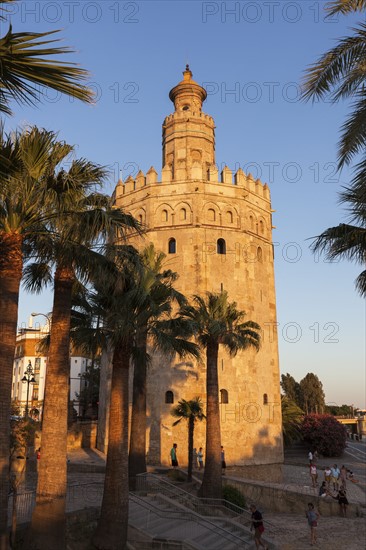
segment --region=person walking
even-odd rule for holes
[[[339,485],[339,481],[340,471],[336,464],[335,463],[331,469],[332,478],[333,488],[334,491],[338,491]]]
[[[347,515],[347,507],[349,503],[347,498],[345,489],[341,487],[338,492],[336,496],[331,495],[333,499],[338,500],[338,501],[340,508],[340,515],[344,517],[348,516]]]
[[[314,506],[312,503],[308,503],[308,509],[305,513],[310,529],[311,537],[311,546],[315,545],[317,541],[317,531],[318,521],[319,515],[314,508]]]
[[[225,447],[221,446],[221,459],[222,475],[225,475],[226,469],[225,453],[224,448]]]
[[[312,454],[311,449],[308,454],[309,465],[312,463],[313,459],[313,452]]]
[[[263,521],[263,517],[260,511],[256,509],[256,507],[253,503],[250,507],[252,523],[250,529],[252,532],[253,528],[255,532],[254,537],[255,544],[257,549],[261,546],[267,550],[268,548],[261,539],[262,534],[264,531]]]
[[[172,448],[170,452],[171,462],[174,469],[178,467],[177,450],[177,445],[178,444],[174,443]]]
[[[310,474],[312,482],[312,486],[315,488],[317,485],[317,469],[315,464],[311,463],[310,466]]]
[[[197,454],[198,460],[199,470],[202,470],[204,465],[203,464],[203,451],[201,446]]]

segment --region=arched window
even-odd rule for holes
[[[265,394],[263,394],[263,403],[264,405],[268,405],[268,396],[265,392]]]
[[[168,221],[168,211],[164,209],[163,211],[162,209],[161,216],[161,221],[165,222]]]
[[[227,219],[227,223],[232,224],[233,222],[233,213],[230,211],[228,211],[226,215]]]
[[[264,224],[262,220],[260,220],[259,223],[259,232],[262,236],[264,233]]]
[[[221,238],[217,240],[217,254],[226,254],[226,244],[224,239]]]
[[[172,391],[166,391],[165,396],[165,403],[168,404],[173,404],[174,402],[174,395]]]
[[[174,238],[170,238],[172,239],[169,239],[168,248],[168,253],[171,254],[175,254],[176,252],[176,240]]]
[[[182,208],[180,211],[180,220],[184,221],[185,220],[187,219],[187,212],[185,208]]]
[[[215,221],[216,219],[216,214],[214,209],[208,209],[207,213],[207,217],[208,221]]]
[[[143,215],[141,214],[138,215],[138,220],[141,225],[143,222]]]
[[[221,389],[220,392],[220,400],[221,404],[227,404],[229,403],[228,392],[226,389]]]
[[[262,262],[263,258],[263,254],[262,249],[263,248],[259,247],[257,249],[257,260],[260,262]]]
[[[254,219],[252,215],[249,216],[250,229],[253,230],[254,230]]]

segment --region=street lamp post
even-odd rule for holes
[[[50,329],[51,321],[50,317],[47,314],[34,312],[32,313],[31,314],[32,317],[41,316],[45,317],[47,320],[47,322]]]
[[[27,384],[27,393],[26,402],[25,417],[28,418],[28,412],[29,392],[29,385],[34,383],[35,385],[36,381],[34,377],[34,373],[32,367],[32,365],[30,359],[26,369],[24,373],[24,375],[21,381]]]

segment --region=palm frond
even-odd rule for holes
[[[357,99],[352,106],[352,112],[342,127],[342,137],[339,146],[339,168],[349,163],[356,154],[365,150],[366,140],[366,90],[364,89],[356,93],[356,97]]]
[[[9,113],[9,104],[12,98],[19,103],[34,105],[41,99],[41,92],[38,86],[45,86],[85,102],[91,103],[94,98],[93,92],[81,83],[87,80],[89,73],[75,64],[48,58],[54,56],[74,53],[70,48],[55,46],[59,39],[47,39],[52,35],[59,32],[58,30],[40,33],[25,32],[21,33],[13,33],[11,24],[7,33],[0,40],[0,55],[1,61],[0,84],[0,111]]]
[[[330,17],[338,13],[347,14],[357,11],[364,11],[366,8],[366,0],[333,0],[326,4],[325,8],[328,13],[327,17]]]
[[[329,95],[334,102],[341,98],[346,98],[358,91],[365,81],[365,65],[364,61],[366,54],[366,24],[360,24],[359,28],[352,29],[356,34],[341,39],[339,43],[332,49],[322,55],[318,61],[307,70],[303,84],[303,92],[302,96],[304,100],[319,98]]]
[[[313,251],[325,252],[327,258],[331,260],[338,258],[348,259],[362,264],[365,262],[366,254],[366,228],[362,228],[355,226],[344,224],[339,224],[338,226],[329,228],[316,238],[311,247]]]
[[[23,287],[26,291],[38,294],[42,292],[44,288],[51,284],[53,280],[52,273],[50,266],[46,263],[30,263],[25,266],[23,271],[23,275],[22,282]]]

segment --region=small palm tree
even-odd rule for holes
[[[86,102],[92,102],[94,93],[82,83],[88,78],[88,72],[73,63],[50,59],[49,56],[63,55],[74,51],[66,47],[54,47],[58,40],[46,38],[60,31],[52,31],[40,33],[28,32],[14,33],[10,24],[8,31],[0,40],[0,56],[1,60],[0,77],[0,113],[11,114],[9,103],[13,99],[19,103],[34,105],[38,102],[40,96],[38,86],[48,87]],[[6,9],[3,5],[10,2],[14,3],[14,0],[0,0],[0,20],[5,18]]]
[[[282,423],[282,429],[284,441],[285,445],[289,445],[297,440],[301,439],[300,427],[304,416],[304,412],[298,407],[294,401],[283,395],[281,395]]]
[[[201,402],[200,396],[188,401],[183,399],[178,402],[177,406],[172,409],[171,415],[179,418],[173,424],[175,427],[182,419],[187,420],[188,424],[188,481],[192,481],[193,452],[194,430],[196,421],[203,421],[206,417],[203,412],[202,402]]]
[[[198,342],[206,351],[207,378],[206,383],[207,405],[206,414],[207,418],[206,435],[206,463],[202,486],[200,490],[201,496],[211,498],[221,498],[221,445],[218,380],[218,355],[220,344],[234,357],[238,351],[250,348],[259,349],[260,341],[260,328],[258,324],[252,321],[244,321],[245,312],[238,310],[236,302],[229,302],[227,292],[223,290],[220,294],[208,293],[206,300],[196,295],[191,306],[181,308],[181,314],[192,322],[193,329]]]

